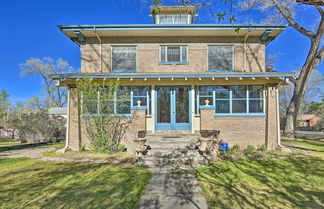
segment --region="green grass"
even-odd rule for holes
[[[21,142],[13,139],[0,139],[0,147],[6,147],[13,146],[21,144]]]
[[[56,149],[64,148],[65,142],[51,142],[33,143],[24,143],[24,144],[19,141],[13,140],[0,140],[0,151],[17,150],[28,148],[43,147],[52,147]]]
[[[283,139],[282,142],[283,145],[289,147],[299,150],[303,150],[308,152],[309,153],[320,157],[324,157],[324,141],[320,140],[307,140],[301,139],[293,140]]]
[[[97,208],[130,209],[135,207],[142,193],[152,174],[147,170],[130,164],[122,162],[107,164],[83,163],[59,163],[47,162],[24,158],[17,158],[13,159],[0,159],[0,199],[1,201],[0,208]]]
[[[196,174],[206,195],[210,208],[226,208],[230,209],[243,208],[313,208],[324,208],[324,162],[321,158],[309,156],[304,157],[294,157],[283,159],[253,160],[221,161],[215,163],[198,169]]]

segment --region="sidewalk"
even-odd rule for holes
[[[193,174],[187,173],[183,173],[175,172],[172,170],[167,168],[165,169],[152,169],[153,176],[146,188],[143,195],[140,200],[139,209],[208,209],[207,203],[202,190]]]

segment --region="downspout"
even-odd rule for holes
[[[94,32],[96,35],[96,36],[98,39],[100,43],[100,73],[102,73],[102,41],[100,37],[99,36],[96,31],[96,27],[94,25]]]

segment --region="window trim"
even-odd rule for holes
[[[130,102],[131,106],[130,107],[130,111],[131,111],[133,107],[137,107],[136,104],[133,104],[133,98],[134,100],[133,93],[133,87],[146,87],[146,92],[145,96],[136,96],[139,97],[146,97],[146,105],[141,107],[146,109],[147,111],[147,115],[149,115],[151,114],[150,101],[152,98],[151,91],[151,87],[148,85],[121,85],[124,86],[129,86],[131,90],[130,91]],[[97,110],[96,114],[84,114],[83,109],[85,104],[84,101],[83,97],[83,93],[81,93],[81,112],[80,116],[81,118],[86,117],[92,117],[106,115],[104,114],[100,114],[100,106],[99,99],[100,97],[99,92],[98,90],[97,105],[96,103],[97,109]],[[114,96],[113,100],[114,104],[113,103],[114,108],[113,112],[114,112],[112,115],[127,117],[131,116],[131,112],[130,114],[128,113],[125,114],[117,113],[117,91],[114,91]]]
[[[114,73],[132,73],[137,72],[138,68],[138,46],[136,45],[130,45],[126,44],[128,45],[110,45],[110,64],[111,72]],[[113,67],[113,47],[135,47],[135,60],[136,64],[135,65],[135,69],[133,70],[114,70]]]
[[[188,59],[188,45],[160,45],[159,50],[159,64],[164,65],[176,64],[180,65],[183,64],[181,65],[189,64]],[[167,54],[168,48],[169,47],[180,47],[180,62],[171,62],[167,61],[168,53]],[[183,61],[182,58],[183,53],[182,51],[182,47],[185,47],[186,49],[186,61]],[[166,62],[162,62],[162,47],[165,47],[165,58]]]
[[[155,16],[156,20],[156,24],[166,24],[164,23],[160,23],[160,20],[161,15],[167,15],[172,15],[172,23],[168,23],[170,24],[183,25],[181,24],[175,23],[175,15],[187,15],[187,20],[185,24],[192,24],[192,20],[190,19],[192,19],[192,15],[190,14],[163,14],[159,15],[157,15]],[[168,25],[167,23],[166,25]]]
[[[221,43],[219,44],[208,44],[207,47],[207,72],[234,72],[235,70],[235,53],[234,55],[235,50],[235,46],[234,44],[230,45],[225,43]],[[230,70],[212,69],[209,69],[209,47],[213,47],[211,46],[220,46],[231,47],[232,51],[232,69]]]
[[[266,116],[266,88],[265,84],[245,84],[241,85],[237,84],[235,85],[224,85],[226,86],[230,86],[230,93],[229,91],[230,96],[229,99],[223,99],[225,100],[229,100],[230,104],[230,112],[228,113],[217,113],[216,106],[216,93],[215,95],[216,90],[214,88],[213,93],[213,103],[212,107],[216,108],[215,109],[215,116],[224,117],[261,117]],[[247,104],[246,105],[246,112],[244,113],[233,113],[232,110],[233,107],[232,86],[246,86],[246,95],[247,93],[245,100]],[[249,110],[249,86],[262,86],[263,89],[262,94],[262,99],[263,111],[258,113],[250,113]],[[197,85],[196,102],[196,115],[200,115],[199,110],[200,112],[199,95],[199,86],[210,86],[208,85]],[[221,85],[209,85],[212,86],[223,86]]]

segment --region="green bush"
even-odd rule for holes
[[[259,146],[258,149],[258,150],[262,152],[266,152],[267,150],[267,145],[265,144],[263,144]]]
[[[250,154],[248,153],[253,153],[255,151],[255,147],[252,145],[248,145],[246,148],[245,153]]]
[[[240,146],[237,144],[236,144],[230,149],[234,152],[236,152],[240,151]]]
[[[121,151],[126,151],[126,145],[122,144],[119,144],[118,146],[118,150]]]

